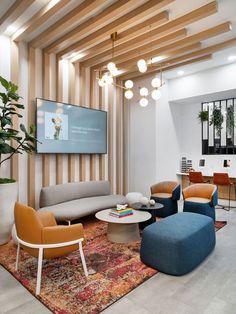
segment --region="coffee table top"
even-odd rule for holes
[[[164,205],[159,203],[155,203],[154,205],[147,204],[149,205],[144,205],[141,203],[138,202],[136,203],[131,204],[131,207],[137,210],[153,210],[160,209],[164,207]]]
[[[111,209],[107,209],[100,211],[95,214],[96,218],[102,221],[104,221],[110,223],[129,224],[142,222],[150,219],[151,218],[151,214],[147,212],[137,210],[133,210],[133,215],[128,216],[124,217],[121,218],[112,216],[109,214]]]

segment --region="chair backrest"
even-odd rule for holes
[[[228,173],[213,173],[213,183],[217,185],[229,185],[230,183],[230,179]]]
[[[210,200],[211,200],[212,196],[216,189],[216,187],[214,184],[200,183],[196,183],[198,184],[191,185],[187,187],[183,190],[183,193],[184,199],[191,197],[195,197],[206,198]]]
[[[20,239],[26,242],[34,244],[41,244],[42,242],[42,230],[43,226],[37,214],[36,210],[30,207],[25,205],[18,202],[17,202],[14,209],[15,223],[17,235]]]
[[[189,181],[192,183],[201,183],[205,182],[203,180],[202,172],[192,171],[190,171],[189,174]]]
[[[160,193],[170,193],[170,195],[177,186],[178,186],[178,182],[174,181],[162,181],[164,182],[160,182],[151,186],[151,194]]]

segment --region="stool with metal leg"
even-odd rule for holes
[[[189,180],[190,184],[192,183],[196,184],[194,183],[210,183],[210,180],[204,180],[202,173],[203,172],[197,171],[189,171]]]
[[[230,203],[231,199],[231,187],[234,186],[235,188],[235,183],[229,179],[228,173],[213,173],[213,183],[218,186],[228,186],[229,188],[229,197],[228,195],[229,204],[228,208],[224,206],[218,204],[218,206],[222,207],[224,210],[228,210],[228,211],[232,208],[233,208]]]

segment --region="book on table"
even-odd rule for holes
[[[132,208],[127,208],[125,209],[119,210],[115,209],[111,209],[110,214],[112,216],[121,218],[124,217],[128,216],[133,214]]]

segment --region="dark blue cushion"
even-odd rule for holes
[[[164,205],[164,207],[156,211],[156,216],[159,217],[163,217],[161,218],[167,217],[171,215],[176,214],[178,211],[178,207],[177,200],[173,200],[172,198],[162,198],[154,196],[152,196],[151,199],[154,199],[156,203],[159,203]]]
[[[213,249],[215,245],[215,233],[213,220],[209,217],[193,213],[179,213],[163,219],[159,222],[152,224],[144,229],[141,244],[141,260],[147,265],[167,274],[178,275],[182,275],[189,272],[199,265]]]
[[[184,201],[184,205],[183,210],[185,212],[197,213],[203,215],[204,215],[211,217],[215,222],[215,207],[213,207],[211,206],[211,202],[207,203],[200,203],[188,201]]]

